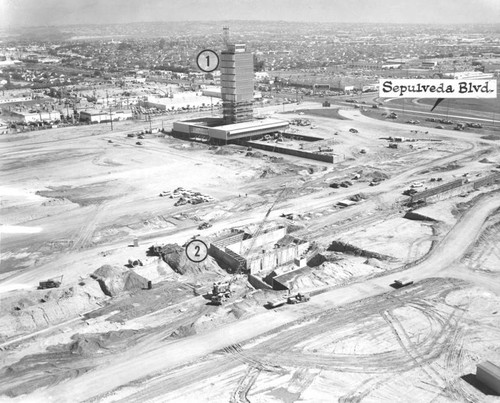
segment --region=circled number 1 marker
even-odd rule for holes
[[[217,69],[219,64],[219,58],[216,52],[212,51],[214,50],[205,49],[198,54],[196,60],[198,68],[204,72],[211,72]]]

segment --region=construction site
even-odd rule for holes
[[[466,131],[402,124],[393,119],[377,119],[339,98],[336,104],[308,101],[297,104],[256,107],[234,85],[235,93],[223,93],[224,112],[215,125],[209,112],[189,112],[182,121],[174,116],[150,119],[148,132],[143,121],[116,121],[113,131],[106,125],[93,125],[0,136],[2,206],[0,289],[0,400],[16,402],[178,402],[289,402],[416,401],[421,402],[498,401],[500,356],[500,146],[498,128],[468,127]],[[389,114],[391,103],[371,93],[363,97]],[[222,54],[245,54],[242,60],[252,60],[240,44]],[[431,116],[442,118],[438,109]]]
[[[140,122],[120,122],[115,132],[100,126],[54,130],[42,136],[2,137],[2,248],[1,297],[2,398],[14,401],[82,400],[117,401],[207,401],[317,401],[344,400],[493,401],[495,393],[478,385],[475,367],[485,361],[500,362],[499,285],[495,280],[499,265],[499,142],[480,129],[466,133],[428,129],[411,134],[406,125],[370,119],[354,109],[340,108],[341,120],[303,114],[317,126],[314,133],[346,158],[334,164],[235,144],[221,146],[181,139],[166,133],[145,134],[140,147],[127,134],[138,130]],[[202,262],[192,261],[186,252],[193,239],[207,245],[207,255]],[[296,137],[313,131],[307,126],[297,126]],[[389,138],[406,138],[393,149]],[[301,105],[301,110],[317,110],[318,104]],[[404,287],[392,287],[397,279]]]

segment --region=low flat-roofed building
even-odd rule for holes
[[[430,69],[434,69],[437,67],[438,63],[437,61],[427,60],[425,60],[421,62],[421,67],[423,68]]]
[[[45,121],[46,122],[52,122],[60,119],[61,117],[59,112],[53,111],[50,112],[46,111],[41,112],[11,112],[11,116],[18,122],[31,123],[36,123]]]
[[[201,122],[197,120],[174,122],[173,127],[173,132],[189,137],[193,137],[197,135],[207,136],[212,139],[216,139],[225,142],[240,139],[247,139],[285,130],[289,124],[287,121],[270,118],[265,119],[219,126],[209,125],[205,122]]]
[[[485,361],[477,365],[476,373],[476,377],[479,381],[485,385],[493,391],[500,395],[500,367],[497,366],[489,361]]]
[[[488,79],[493,78],[494,75],[491,73],[485,73],[478,71],[468,71],[464,72],[451,72],[445,73],[442,75],[446,78],[457,79]]]
[[[346,67],[351,68],[365,69],[376,70],[381,68],[382,67],[382,63],[381,62],[373,61],[366,61],[360,60],[362,61],[353,61],[349,63],[346,64]]]
[[[176,93],[169,97],[162,97],[162,98],[150,96],[148,97],[147,101],[143,102],[142,105],[149,108],[153,107],[162,110],[179,110],[183,108],[187,108],[213,106],[220,104],[221,100],[217,99],[213,99],[209,96],[205,96],[200,92],[184,92],[180,93]]]
[[[29,96],[16,97],[10,96],[12,97],[0,97],[0,104],[13,103],[21,103],[27,101],[29,101],[33,99],[31,94],[27,95]],[[0,80],[0,86],[2,81],[3,80]]]
[[[93,110],[88,110],[90,111],[81,111],[80,114],[80,120],[82,121],[86,121],[92,123],[97,123],[105,121],[109,121],[111,119],[110,114],[110,112]]]
[[[80,111],[80,120],[85,122],[86,121],[91,123],[95,123],[108,122],[112,119],[114,121],[118,121],[130,119],[132,118],[132,111],[113,111],[111,112],[103,110],[90,110],[88,111]]]
[[[371,84],[363,85],[362,90],[362,92],[378,91],[379,89],[379,84],[377,83],[373,83],[375,84]]]

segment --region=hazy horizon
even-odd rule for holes
[[[269,21],[300,22],[420,24],[500,24],[500,0],[425,0],[312,0],[307,2],[296,0],[166,0],[42,0],[0,0],[0,23],[3,28],[105,24],[180,22],[239,20],[240,21]]]

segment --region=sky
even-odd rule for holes
[[[18,26],[49,26],[96,23],[101,24],[158,21],[181,21],[256,20],[271,20],[329,22],[410,23],[500,23],[500,0],[0,0],[0,28],[10,28]]]

